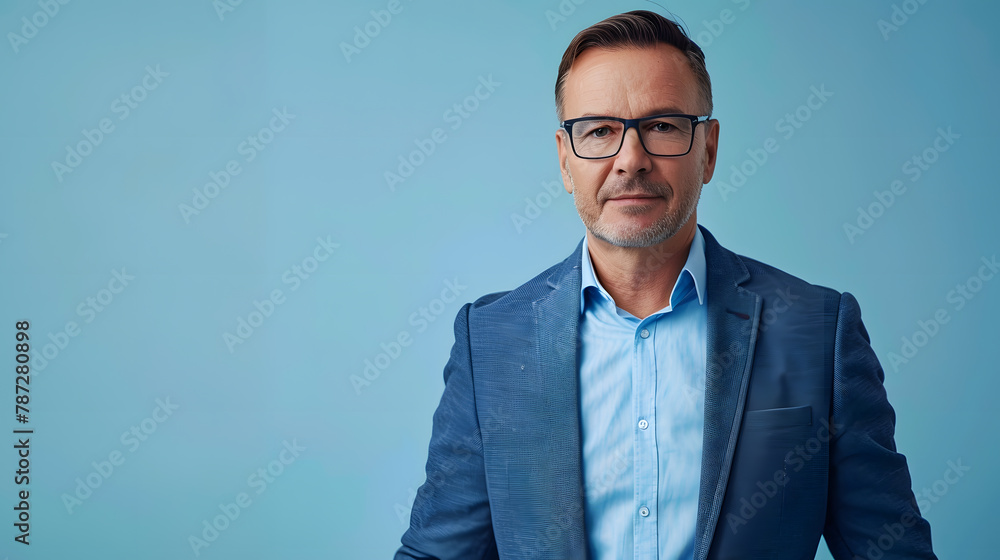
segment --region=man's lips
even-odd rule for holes
[[[636,194],[629,194],[621,195],[608,199],[614,201],[622,201],[642,199],[647,199],[660,198],[659,196],[642,193]]]

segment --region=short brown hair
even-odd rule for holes
[[[563,93],[566,77],[576,58],[585,50],[593,47],[611,49],[652,47],[659,43],[665,43],[676,47],[686,55],[690,66],[696,77],[705,106],[703,115],[711,115],[713,107],[710,79],[705,64],[705,57],[702,50],[677,23],[656,13],[644,10],[637,10],[613,16],[589,27],[578,33],[566,49],[560,64],[555,89],[556,110],[559,120],[563,120]]]

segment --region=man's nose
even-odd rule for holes
[[[616,157],[616,170],[621,173],[632,174],[651,171],[651,161],[649,155],[645,150],[641,142],[638,129],[633,127],[625,131],[622,147]]]

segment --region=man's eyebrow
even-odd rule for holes
[[[671,107],[666,107],[657,109],[645,116],[651,116],[667,114],[687,114],[685,111],[677,107],[669,106]]]

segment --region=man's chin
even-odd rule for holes
[[[657,244],[669,238],[675,233],[654,223],[643,227],[626,227],[622,226],[614,227],[606,227],[602,225],[589,229],[591,234],[601,240],[614,246],[625,248],[646,248]]]

